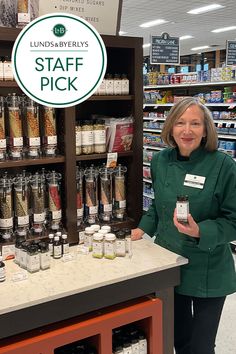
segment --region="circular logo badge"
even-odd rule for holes
[[[83,19],[74,15],[62,13],[54,13],[48,15],[42,16],[29,23],[20,33],[15,42],[12,53],[13,72],[16,81],[24,93],[35,101],[41,104],[53,107],[68,107],[81,103],[90,97],[96,90],[101,83],[105,74],[107,62],[106,48],[100,35],[93,26]]]

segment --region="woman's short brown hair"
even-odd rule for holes
[[[167,117],[162,130],[161,136],[164,142],[169,146],[175,147],[177,146],[172,134],[174,124],[186,110],[188,108],[193,105],[197,106],[203,111],[204,117],[204,121],[206,132],[206,137],[203,138],[201,143],[207,151],[215,151],[218,146],[218,139],[216,129],[213,120],[212,116],[211,111],[196,98],[190,97],[186,97],[174,105],[171,109]]]

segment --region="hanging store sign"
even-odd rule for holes
[[[226,65],[235,65],[236,63],[236,41],[231,40],[227,40],[226,43]]]
[[[94,27],[85,20],[73,15],[62,13],[56,13],[48,15],[42,16],[36,19],[26,26],[20,33],[15,42],[12,53],[13,72],[16,81],[25,94],[37,102],[41,104],[53,107],[68,107],[81,103],[91,96],[96,90],[102,81],[105,74],[107,61],[106,49],[102,39]]]
[[[54,12],[59,12],[70,13],[78,16],[86,20],[96,28],[98,32],[102,34],[117,35],[119,31],[120,23],[121,12],[122,0],[56,0],[39,0],[39,15],[43,15],[48,14]]]
[[[164,33],[160,36],[151,36],[150,58],[150,63],[153,64],[179,65],[180,63],[180,53],[179,38],[177,37],[170,37],[168,33]]]

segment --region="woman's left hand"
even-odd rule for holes
[[[183,224],[177,221],[177,213],[175,208],[173,219],[174,224],[180,233],[183,233],[195,238],[200,238],[199,229],[198,224],[196,223],[191,215],[192,214],[188,214],[188,222],[187,224]]]

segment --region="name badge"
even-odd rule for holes
[[[194,175],[188,174],[186,174],[184,182],[184,185],[187,186],[200,189],[203,189],[206,177]]]

